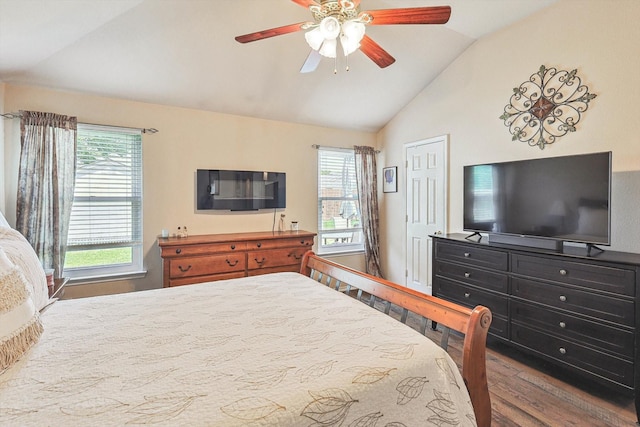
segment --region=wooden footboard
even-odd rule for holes
[[[357,291],[359,298],[363,292],[376,297],[369,300],[371,306],[381,300],[386,303],[384,311],[388,314],[391,304],[401,307],[403,311],[402,320],[406,320],[407,310],[439,324],[464,334],[462,366],[462,375],[470,395],[478,426],[487,427],[491,425],[491,406],[486,373],[486,339],[492,316],[488,308],[481,306],[470,309],[432,296],[426,295],[383,279],[377,278],[322,258],[309,251],[302,260],[301,273],[337,290]]]

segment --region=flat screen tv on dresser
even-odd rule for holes
[[[611,152],[596,153],[464,166],[464,208],[463,227],[465,231],[488,233],[490,242],[504,243],[543,247],[549,249],[561,249],[563,241],[583,243],[590,245],[610,245],[611,211]]]

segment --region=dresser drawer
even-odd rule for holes
[[[599,348],[603,350],[616,353],[632,360],[634,352],[634,332],[627,328],[616,328],[600,322],[587,320],[570,315],[564,312],[546,309],[538,305],[533,305],[515,300],[512,300],[510,306],[511,320],[526,326],[538,328],[550,334],[580,342],[586,345]]]
[[[513,273],[570,284],[627,296],[635,296],[635,271],[631,269],[618,268],[595,264],[591,264],[518,254],[514,254],[512,258],[512,269]]]
[[[521,299],[544,304],[548,306],[591,317],[595,319],[603,320],[630,327],[635,327],[634,303],[632,300],[616,298],[597,294],[570,287],[514,277],[511,280],[512,295]]]
[[[304,237],[302,236],[298,238],[276,239],[267,239],[256,241],[251,241],[247,242],[247,250],[266,249],[289,247],[303,247],[310,250],[313,245],[314,241],[314,237]]]
[[[487,307],[491,310],[492,314],[508,317],[508,297],[488,292],[483,290],[446,279],[438,278],[433,282],[433,291],[434,295],[452,301],[456,302],[468,307],[473,307],[480,305]]]
[[[244,272],[246,268],[245,253],[227,253],[229,254],[194,257],[187,257],[176,259],[171,259],[169,269],[171,279],[187,277],[200,276],[223,273],[238,272]]]
[[[455,280],[474,285],[478,287],[506,294],[508,293],[508,288],[509,278],[507,274],[489,271],[469,266],[440,261],[436,261],[434,267],[434,271],[436,275],[441,276],[448,279]]]
[[[492,322],[488,331],[494,335],[505,339],[509,339],[509,323],[507,319],[508,313],[508,302],[507,298],[471,287],[441,278],[438,278],[433,280],[433,295],[471,308],[480,305],[484,306],[490,309],[492,313]]]
[[[170,258],[191,256],[231,252],[241,252],[246,250],[246,242],[226,242],[224,243],[205,244],[187,245],[174,245],[161,248],[161,256],[164,258]]]
[[[632,388],[634,371],[632,362],[563,339],[548,335],[543,332],[513,322],[511,326],[511,337],[512,341],[538,353],[546,356],[552,359],[574,367],[581,371],[597,375],[593,378],[602,377],[610,381]]]
[[[508,267],[508,253],[495,250],[473,247],[465,245],[451,244],[435,240],[435,255],[436,259],[441,260],[459,262],[469,265],[478,266],[503,271],[507,271]]]
[[[249,270],[268,268],[279,266],[300,265],[303,255],[307,252],[308,248],[306,247],[295,247],[291,248],[256,251],[249,251],[247,259],[248,267]]]

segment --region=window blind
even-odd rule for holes
[[[321,254],[342,252],[359,251],[363,249],[357,184],[356,179],[354,150],[340,149],[319,148],[318,153],[318,229],[319,245],[318,250]]]
[[[142,243],[142,139],[141,130],[93,125],[79,124],[77,135],[77,152],[75,190],[69,230],[68,244],[71,248],[81,249],[138,245]]]

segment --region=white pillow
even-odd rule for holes
[[[10,227],[10,226],[6,219],[3,215],[1,211],[0,212],[0,227]]]
[[[47,305],[49,300],[47,283],[45,274],[41,263],[32,247],[20,232],[11,228],[0,227],[0,247],[3,248],[9,260],[19,268],[27,281],[27,285],[33,301],[37,310],[40,310]]]
[[[2,248],[0,246],[0,373],[4,372],[19,360],[39,339],[43,331],[39,315],[29,294],[25,277],[17,266],[11,262]]]

